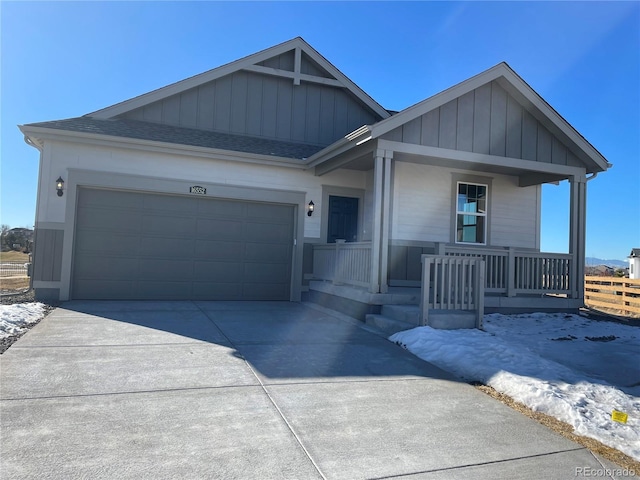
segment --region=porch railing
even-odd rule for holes
[[[429,310],[452,310],[475,311],[476,317],[476,327],[481,327],[484,308],[485,261],[478,257],[464,256],[457,256],[421,255],[422,266],[421,299],[420,304],[421,320],[421,325],[429,325]]]
[[[347,243],[343,240],[337,240],[335,244],[313,245],[313,278],[330,281],[337,285],[343,284],[369,288],[371,280],[371,242],[353,242]]]
[[[435,251],[440,256],[483,259],[485,265],[484,286],[485,293],[506,295],[510,297],[529,294],[558,294],[572,296],[578,285],[574,285],[571,277],[573,256],[566,254],[524,251],[513,248],[485,248],[438,244]],[[346,243],[343,239],[331,244],[317,244],[313,246],[313,278],[332,282],[338,285],[342,284],[363,287],[371,287],[371,242],[360,242]]]
[[[513,248],[503,249],[491,249],[456,246],[444,246],[444,253],[448,256],[483,258],[486,266],[485,281],[485,292],[490,293],[501,293],[511,297],[520,294],[541,294],[548,293],[569,295],[572,293],[571,264],[573,258],[571,254],[546,253],[542,252],[527,252],[519,251]]]

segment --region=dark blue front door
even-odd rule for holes
[[[358,198],[334,196],[329,196],[329,203],[328,228],[327,243],[334,243],[338,239],[344,239],[348,242],[353,242],[357,240],[358,222]]]

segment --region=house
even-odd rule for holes
[[[118,104],[75,118],[20,125],[27,143],[40,151],[33,286],[38,299],[178,299],[299,301],[302,297],[348,311],[373,312],[386,302],[399,302],[422,284],[422,255],[483,258],[485,267],[485,304],[488,309],[574,309],[582,306],[585,241],[585,205],[587,181],[610,166],[598,152],[504,62],[398,113],[387,111],[299,37],[250,56]],[[569,254],[540,252],[541,185],[566,180],[570,182]]]
[[[628,258],[629,262],[629,279],[640,279],[640,248],[633,248]]]

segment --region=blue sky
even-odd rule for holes
[[[615,166],[588,183],[587,256],[623,260],[633,247],[640,247],[640,2],[281,2],[0,2],[0,6],[1,38],[1,223],[13,226],[34,226],[39,153],[24,143],[18,124],[80,116],[221,65],[300,35],[385,108],[399,111],[504,60]],[[542,246],[543,251],[567,252],[568,184],[543,187]]]

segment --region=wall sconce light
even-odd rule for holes
[[[307,214],[310,218],[312,216],[314,209],[314,205],[313,201],[310,201],[308,205],[308,210]]]
[[[56,181],[56,186],[57,194],[59,197],[63,196],[64,182],[64,181],[61,176]]]

